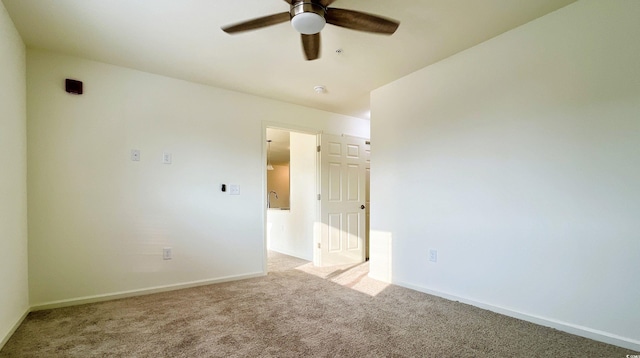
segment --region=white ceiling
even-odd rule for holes
[[[220,30],[222,26],[274,13],[288,11],[289,6],[284,0],[2,0],[27,46],[49,50],[190,81],[224,88],[362,118],[369,118],[369,91],[571,3],[576,0],[417,0],[407,1],[373,0],[338,0],[331,6],[367,12],[399,20],[402,24],[393,36],[369,34],[329,25],[322,31],[322,57],[315,61],[304,61],[299,36],[287,22],[255,31],[229,35]],[[318,95],[313,89],[317,84],[326,86],[328,93]],[[335,53],[342,48],[342,54]]]

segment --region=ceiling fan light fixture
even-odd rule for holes
[[[310,35],[315,34],[321,31],[324,27],[326,23],[325,19],[319,15],[312,13],[302,13],[292,18],[291,23],[294,29],[300,33]]]
[[[310,35],[318,33],[323,29],[326,24],[326,21],[324,17],[325,13],[325,9],[322,7],[316,4],[308,2],[300,2],[291,7],[291,26],[297,31],[302,34]]]
[[[270,160],[270,149],[272,140],[268,139],[267,142],[268,149],[267,150],[267,164],[266,169],[269,171],[275,170]]]

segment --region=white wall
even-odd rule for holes
[[[290,164],[284,165],[273,165],[273,170],[267,170],[267,193],[274,190],[278,195],[278,197],[272,194],[270,198],[270,208],[290,208]]]
[[[368,122],[361,120],[77,58],[30,49],[27,54],[29,181],[29,268],[31,303],[36,306],[81,298],[176,285],[264,274],[264,224],[265,190],[263,121],[286,123],[339,133],[368,132]],[[84,81],[85,94],[81,96],[68,95],[63,88],[66,77]],[[240,185],[240,195],[235,196],[219,191],[222,183]],[[162,261],[162,247],[173,247],[173,260]],[[141,162],[130,161],[130,149],[141,149]],[[161,164],[163,150],[173,154],[173,164]]]
[[[381,278],[388,274],[393,282],[468,302],[594,338],[640,350],[640,284],[640,101],[640,2],[635,0],[602,1],[583,0],[380,88],[372,93],[372,259],[372,271]],[[438,249],[438,263],[428,262],[428,249]]]
[[[290,210],[267,210],[267,227],[269,239],[269,249],[289,255],[311,261],[313,260],[313,226],[316,219],[317,194],[316,173],[316,136],[310,134],[291,132],[290,137],[291,203]]]
[[[0,350],[29,308],[28,287],[27,244],[27,208],[26,117],[26,88],[25,47],[3,4],[0,1],[0,185]]]

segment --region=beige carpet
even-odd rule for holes
[[[635,352],[571,335],[469,306],[395,286],[389,286],[367,278],[368,265],[314,269],[308,262],[271,252],[268,277],[259,278],[80,306],[31,313],[0,353],[0,357],[572,357],[624,357]]]

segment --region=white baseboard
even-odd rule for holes
[[[11,328],[7,333],[2,339],[0,342],[0,351],[22,323],[27,316],[31,311],[28,307],[18,320]]]
[[[106,301],[117,299],[151,294],[176,290],[219,283],[246,279],[265,276],[265,272],[259,272],[250,274],[230,276],[214,279],[201,280],[171,285],[159,286],[135,290],[126,291],[83,297],[69,299],[36,304],[31,307],[31,311],[35,311],[65,307],[91,303]]]
[[[636,351],[640,351],[640,341],[598,330],[552,319],[520,312],[510,309],[446,293],[429,289],[419,286],[404,282],[393,282],[393,284],[447,299],[453,301],[457,301],[508,316],[555,329],[572,334]]]

